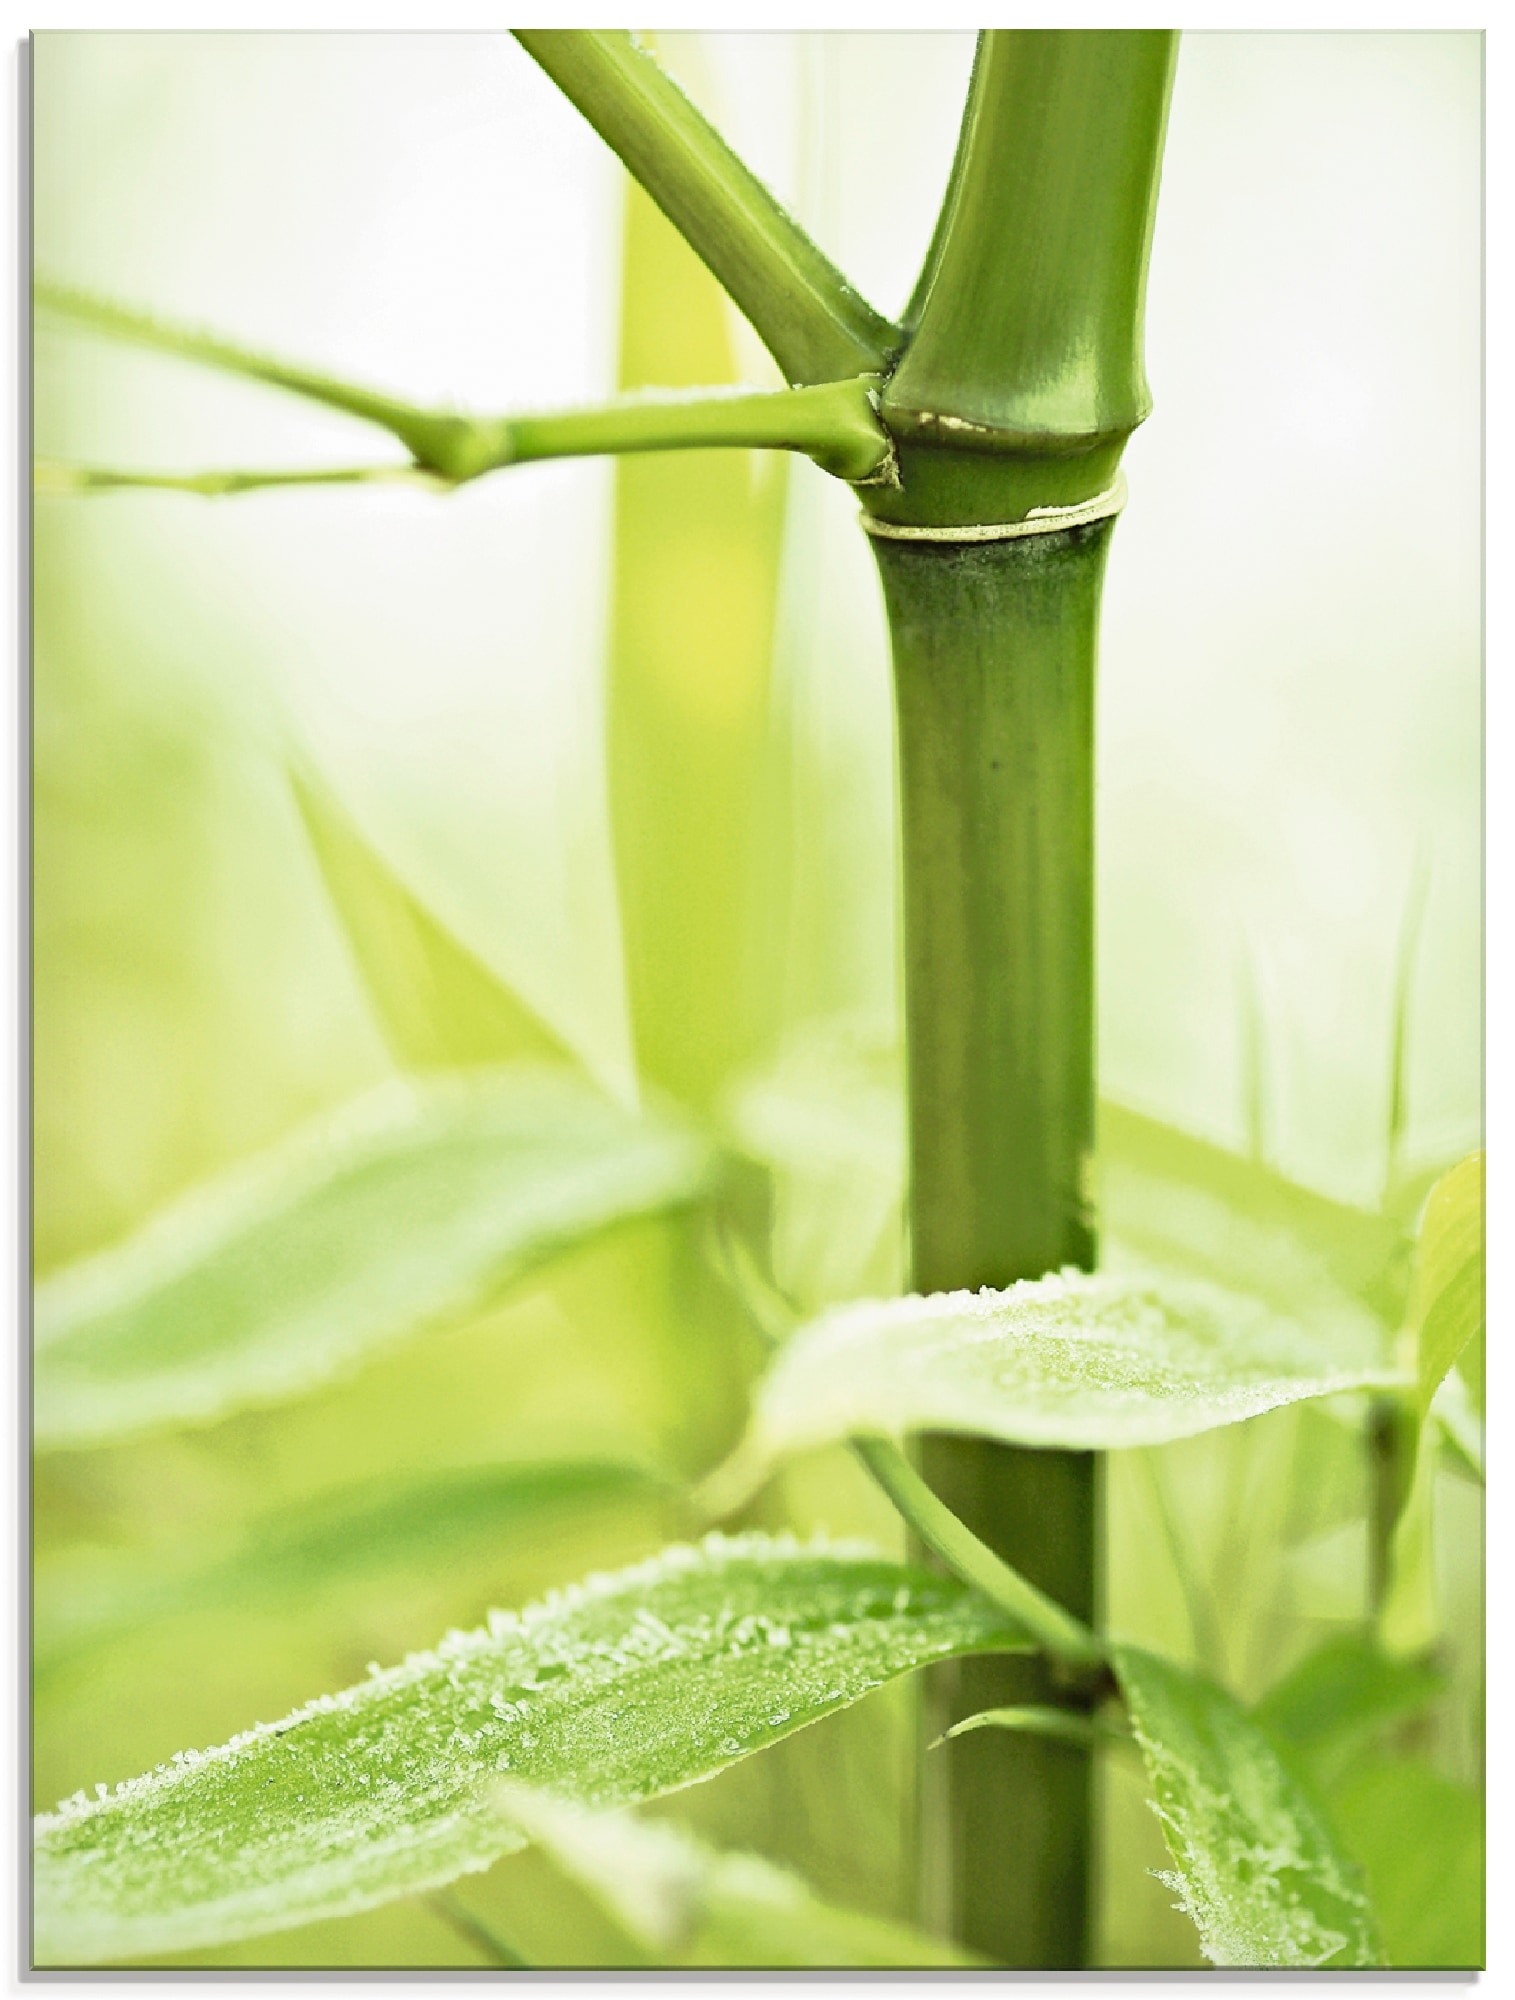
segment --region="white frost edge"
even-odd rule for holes
[[[709,1565],[766,1557],[797,1561],[822,1557],[839,1560],[894,1562],[877,1545],[862,1538],[817,1535],[803,1541],[793,1534],[750,1531],[731,1537],[714,1530],[696,1544],[674,1544],[630,1567],[612,1572],[592,1572],[580,1581],[550,1590],[542,1599],[517,1611],[490,1610],[485,1627],[447,1633],[437,1647],[410,1654],[396,1666],[371,1674],[367,1681],[309,1700],[275,1723],[259,1722],[212,1749],[182,1751],[152,1771],[98,1790],[93,1800],[81,1790],[32,1822],[38,1836],[92,1817],[120,1801],[169,1788],[205,1764],[222,1763],[312,1717],[350,1709],[373,1689],[407,1685],[462,1657],[485,1651],[506,1638],[526,1635],[586,1605]]]

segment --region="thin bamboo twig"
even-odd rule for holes
[[[802,453],[838,478],[857,484],[887,483],[894,475],[891,442],[877,415],[878,376],[856,375],[784,391],[723,387],[645,391],[586,408],[485,417],[424,408],[245,347],[204,330],[180,326],[88,294],[40,283],[38,304],[93,330],[293,393],[385,429],[409,449],[421,469],[455,485],[505,467],[551,458],[719,447],[778,449]],[[364,479],[404,476],[398,469],[325,473],[150,475],[103,473],[83,480],[77,490],[116,484],[171,483],[205,493],[250,490],[255,484],[350,483]]]

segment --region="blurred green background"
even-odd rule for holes
[[[852,496],[810,467],[724,454],[521,468],[442,499],[403,489],[276,493],[214,503],[157,493],[39,501],[35,515],[35,1170],[38,1273],[114,1241],[177,1192],[391,1072],[397,1059],[344,941],[284,774],[292,758],[317,774],[377,857],[622,1098],[648,1087],[739,1119],[744,1077],[777,1058],[820,1085],[838,1048],[872,1064],[887,1122],[898,1014],[888,643]],[[1397,970],[1409,939],[1406,1166],[1451,1160],[1481,1130],[1480,41],[1474,34],[1186,35],[1176,85],[1148,304],[1154,415],[1127,455],[1132,501],[1113,543],[1102,648],[1099,789],[1101,1090],[1369,1207],[1385,1187]],[[501,36],[49,33],[35,38],[35,250],[39,271],[412,397],[487,411],[578,402],[649,381],[778,379],[751,334],[522,51]],[[683,1223],[626,1228],[482,1321],[417,1345],[302,1403],[37,1466],[38,1639],[95,1616],[94,1638],[58,1649],[36,1684],[37,1805],[224,1735],[553,1583],[637,1556],[680,1529],[661,1501],[604,1494],[545,1504],[513,1533],[461,1535],[448,1558],[184,1610],[133,1631],[89,1611],[143,1576],[193,1573],[321,1499],[458,1469],[602,1452],[699,1472],[731,1438],[757,1340]],[[1351,1603],[1362,1570],[1356,1463],[1325,1416],[1283,1414],[1233,1434],[1124,1459],[1112,1475],[1113,1616],[1133,1636],[1200,1658],[1252,1695]],[[765,34],[661,38],[668,63],[869,297],[898,311],[922,255],[956,135],[970,36]],[[36,441],[45,455],[139,470],[337,464],[399,455],[359,426],[260,389],[49,325],[35,345]],[[908,1699],[890,1693],[670,1804],[717,1837],[789,1860],[836,1897],[885,1913],[906,1898]],[[803,1130],[777,1208],[780,1273],[808,1304],[899,1282],[890,1204]],[[194,1959],[194,1963],[479,1964],[477,1950],[429,1906],[404,1905]],[[1157,1828],[1122,1767],[1109,1776],[1109,1962],[1193,1962],[1159,1884]],[[594,1913],[529,1854],[469,1886],[472,1902],[545,1962],[599,1963]],[[1443,1602],[1466,1639],[1437,1754],[1450,1777],[1477,1774],[1479,1519],[1470,1488],[1447,1484]],[[799,1464],[754,1517],[893,1536],[888,1513],[840,1457]],[[1288,1485],[1298,1452],[1341,1471],[1304,1506]]]

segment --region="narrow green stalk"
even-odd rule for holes
[[[1423,1578],[1402,1574],[1420,1565],[1425,1537],[1423,1523],[1417,1518],[1405,1526],[1413,1505],[1423,1513],[1429,1504],[1421,1461],[1430,1448],[1422,1436],[1423,1414],[1406,1397],[1384,1396],[1371,1403],[1366,1430],[1369,1469],[1368,1564],[1368,1608],[1370,1621],[1382,1630],[1385,1623],[1414,1624],[1427,1595]]]
[[[1105,1658],[1101,1644],[1090,1629],[1007,1565],[963,1525],[922,1480],[898,1446],[883,1439],[854,1438],[853,1450],[922,1541],[963,1578],[1016,1620],[1049,1656],[1074,1672],[1098,1667]]]
[[[507,1940],[468,1909],[456,1892],[445,1890],[433,1894],[427,1899],[440,1917],[496,1966],[513,1969],[527,1969],[530,1964]]]
[[[44,459],[34,464],[34,489],[39,495],[64,496],[124,490],[161,490],[215,498],[275,488],[364,484],[411,484],[434,490],[449,483],[416,466],[388,466],[296,471],[215,471],[191,474],[159,474],[86,466]]]
[[[1391,1031],[1389,1092],[1383,1195],[1380,1205],[1385,1213],[1391,1213],[1403,1182],[1405,1133],[1408,1125],[1408,1079],[1410,1000],[1429,881],[1429,869],[1423,852],[1418,854],[1406,899],[1396,964]]]
[[[779,392],[722,387],[643,392],[599,407],[486,418],[424,409],[249,350],[201,331],[180,327],[83,294],[39,285],[38,302],[95,330],[288,391],[386,429],[412,452],[421,470],[454,484],[515,464],[562,457],[721,447],[776,448],[810,455],[824,470],[851,482],[887,481],[892,475],[892,449],[876,411],[879,377],[864,374]],[[305,472],[215,472],[187,475],[154,475],[81,468],[55,468],[53,490],[102,490],[117,486],[155,486],[214,495],[273,485],[352,483],[414,477],[416,468],[367,468]]]
[[[1129,1730],[1094,1717],[1080,1715],[1066,1709],[1024,1706],[985,1711],[955,1724],[932,1748],[984,1728],[1004,1729],[1039,1735],[1077,1749],[1091,1749],[1102,1742],[1117,1743],[1135,1749],[1135,1740]]]
[[[450,478],[465,477],[480,468],[476,461],[497,443],[487,424],[453,413],[426,411],[384,394],[250,349],[205,330],[184,327],[79,290],[39,280],[33,288],[37,307],[105,335],[276,387],[378,426],[398,438],[422,466]]]
[[[884,477],[891,460],[890,442],[875,413],[876,378],[857,377],[783,391],[699,390],[643,393],[601,408],[510,418],[510,463],[575,455],[661,451],[720,446],[790,450],[810,456],[825,470],[846,481],[863,482]]]
[[[791,383],[811,383],[880,370],[899,344],[899,330],[864,301],[653,59],[623,31],[516,31],[516,37],[625,164],[745,314]]]

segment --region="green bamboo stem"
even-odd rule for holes
[[[1140,319],[1176,38],[1163,32],[993,31],[981,37],[952,180],[906,320],[911,337],[880,405],[897,446],[899,486],[864,494],[893,641],[901,800],[910,1117],[911,1284],[923,1291],[1006,1285],[1069,1264],[1090,1269],[1096,1248],[1089,1178],[1094,1139],[1093,714],[1098,605],[1125,440],[1148,411]],[[1088,1964],[1093,1911],[1094,1767],[1081,1727],[1094,1698],[1045,1659],[986,1659],[936,1671],[928,1680],[925,1741],[968,1712],[1054,1708],[1073,1713],[1066,1741],[1006,1730],[979,1730],[924,1761],[921,1833],[926,1921],[1004,1966],[1072,1969]],[[923,1441],[922,1472],[945,1506],[1014,1571],[1082,1624],[1098,1628],[1098,1466],[1095,1457],[936,1437]]]
[[[1098,601],[1110,521],[1053,534],[967,545],[875,539],[893,637],[901,785],[910,1109],[911,1284],[921,1292],[1010,1283],[1070,1264],[1091,1268],[1096,1248],[1087,1179],[1094,1139],[1093,1014],[1093,666]],[[1087,1962],[1093,1812],[1091,1759],[1031,1736],[997,1732],[952,1745],[926,1766],[922,1849],[943,1861],[926,1894],[925,1918],[1001,1964],[1072,1968]],[[1097,1620],[1096,1465],[1093,1455],[1019,1450],[967,1438],[928,1438],[921,1469],[943,1502],[1016,1571],[1085,1625]],[[933,1738],[966,1710],[1081,1704],[1045,1661],[993,1658],[964,1662],[933,1675],[924,1733]]]
[[[516,31],[517,38],[619,157],[743,311],[791,383],[811,383],[880,370],[899,344],[899,330],[863,300],[648,53],[623,31]]]

